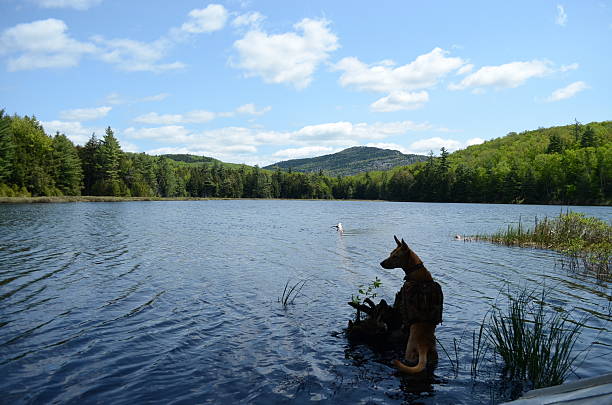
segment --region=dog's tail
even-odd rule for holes
[[[418,373],[424,370],[426,366],[427,362],[428,352],[428,347],[424,347],[419,349],[418,364],[412,367],[404,365],[400,360],[394,360],[393,365],[400,371],[406,373],[413,374]]]

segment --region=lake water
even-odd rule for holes
[[[364,202],[231,200],[207,201],[0,205],[0,402],[8,404],[92,403],[115,404],[154,403],[172,404],[301,403],[316,401],[337,404],[382,403],[488,403],[502,399],[495,384],[482,377],[474,381],[470,378],[471,336],[494,301],[504,303],[504,293],[518,286],[542,284],[555,288],[548,300],[556,310],[569,310],[576,319],[589,315],[578,349],[591,349],[570,379],[589,377],[612,371],[611,289],[587,275],[571,273],[559,264],[560,256],[552,252],[452,240],[455,234],[491,233],[511,222],[558,215],[562,206],[540,206]],[[393,234],[403,237],[423,260],[445,293],[444,321],[437,329],[437,338],[454,359],[453,341],[462,339],[458,346],[459,369],[457,373],[442,350],[433,376],[401,377],[389,365],[390,358],[363,346],[350,346],[341,332],[355,311],[346,304],[359,287],[378,277],[383,281],[378,296],[391,301],[404,280],[402,270],[384,270],[378,265],[394,246]],[[308,280],[294,304],[285,308],[278,302],[285,284]],[[573,207],[576,211],[611,220],[612,211],[609,207]],[[342,221],[345,235],[338,234],[331,226]]]

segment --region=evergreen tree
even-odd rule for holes
[[[102,167],[100,150],[101,142],[94,133],[83,147],[77,148],[81,162],[83,177],[83,195],[94,195],[94,186],[102,181]]]
[[[581,137],[581,147],[585,148],[586,147],[592,147],[596,146],[595,133],[593,129],[590,125],[587,125],[587,126]]]
[[[52,145],[53,149],[53,163],[54,175],[56,186],[63,195],[80,195],[82,186],[83,176],[80,160],[76,149],[74,145],[65,135],[58,132],[53,139]]]
[[[177,181],[174,169],[170,163],[169,159],[162,157],[158,158],[157,173],[157,182],[159,186],[160,194],[163,197],[171,197],[176,196],[177,186]]]
[[[10,118],[4,114],[4,110],[0,110],[0,184],[8,182],[12,172],[12,163],[14,151],[13,135],[11,129]]]
[[[561,153],[563,150],[563,146],[562,141],[560,137],[557,133],[553,133],[550,137],[549,145],[548,145],[546,153]]]
[[[114,133],[109,125],[106,130],[99,149],[100,157],[102,180],[103,182],[96,191],[100,194],[107,195],[116,196],[121,194],[121,187],[119,179],[119,173],[120,161],[122,152],[118,141],[114,135]]]

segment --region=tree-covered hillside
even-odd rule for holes
[[[322,172],[326,175],[331,176],[348,176],[371,171],[384,170],[388,170],[400,166],[404,166],[421,161],[426,160],[426,156],[411,154],[407,155],[395,150],[383,149],[371,147],[360,146],[349,148],[336,153],[312,158],[296,159],[279,162],[263,168],[273,170],[278,167],[282,170],[290,170],[299,172],[312,173]]]
[[[372,171],[353,176],[335,177],[325,176],[320,170],[315,173],[290,172],[227,164],[205,157],[173,156],[176,160],[161,156],[123,152],[110,126],[100,140],[94,134],[84,146],[76,146],[63,134],[47,135],[35,117],[7,116],[0,110],[0,196],[43,196],[82,195],[144,197],[301,198],[374,199],[409,201],[562,204],[610,204],[612,200],[612,121],[583,125],[576,123],[566,126],[514,133],[450,154],[442,149],[439,158],[430,154],[425,161],[384,171]]]

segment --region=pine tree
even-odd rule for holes
[[[121,189],[119,179],[119,174],[120,160],[122,152],[118,140],[116,139],[112,130],[109,125],[106,130],[105,135],[100,146],[101,170],[103,185],[100,191],[104,194],[116,196],[121,194]]]
[[[83,176],[80,160],[74,145],[65,135],[58,132],[53,139],[52,145],[53,149],[53,163],[54,175],[56,186],[63,195],[80,195],[82,186]]]
[[[4,110],[0,110],[0,184],[8,181],[12,172],[12,162],[14,151],[13,137],[10,125],[10,118],[4,114]]]
[[[587,125],[586,129],[584,132],[581,137],[581,141],[580,143],[582,148],[588,147],[592,147],[596,146],[595,137],[595,133],[591,126]]]
[[[94,133],[83,147],[77,148],[81,161],[83,176],[83,195],[94,195],[94,186],[102,181],[101,166],[102,168],[100,152],[101,142]]]

